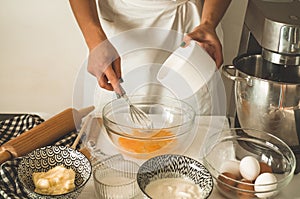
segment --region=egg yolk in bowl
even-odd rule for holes
[[[170,131],[162,129],[155,133],[150,137],[148,139],[140,140],[122,137],[121,136],[118,140],[119,145],[123,148],[129,152],[138,153],[151,153],[157,151],[170,144],[175,142],[176,140],[173,133]],[[135,136],[139,136],[137,135],[142,134],[138,131],[133,129],[133,135]],[[158,139],[161,138],[165,138],[163,137],[168,137],[165,139]]]

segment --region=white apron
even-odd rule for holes
[[[157,73],[160,67],[165,60],[180,44],[182,40],[183,34],[190,32],[195,27],[200,24],[200,16],[201,8],[200,1],[194,2],[186,0],[98,0],[101,24],[110,41],[115,47],[121,57],[122,76],[124,80],[123,86],[128,94],[166,95],[176,97],[176,93],[173,93],[159,83],[156,78]],[[199,90],[192,98],[184,100],[193,106],[197,114],[206,115],[218,115],[222,114],[219,106],[214,107],[217,92],[213,91],[216,86],[215,81],[219,81],[219,78],[214,78],[213,86],[209,86],[210,83]],[[116,97],[114,93],[100,88],[97,84],[90,92],[85,91],[85,95],[94,96],[93,102],[100,113],[104,105]],[[222,42],[222,33],[220,28],[218,27],[217,31]]]

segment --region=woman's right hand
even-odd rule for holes
[[[74,0],[69,0],[71,7],[77,21],[82,32],[90,52],[88,60],[88,71],[97,78],[99,86],[103,88],[109,90],[114,90],[118,93],[120,87],[119,80],[121,76],[120,56],[116,50],[107,38],[101,26],[99,18],[98,19],[97,5],[95,0],[86,0],[82,1]]]
[[[88,66],[87,68],[88,72],[95,76],[97,79],[99,86],[107,90],[113,90],[117,92],[117,93],[121,93],[119,80],[121,77],[121,60],[119,55],[117,51],[114,47],[109,41],[110,40],[105,40],[99,44],[91,50],[88,59]]]

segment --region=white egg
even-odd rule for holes
[[[256,196],[260,198],[267,198],[272,196],[272,195],[276,192],[271,190],[275,190],[277,187],[277,183],[276,185],[277,180],[275,176],[271,173],[263,173],[259,175],[255,181],[254,190],[257,192],[266,192],[264,193],[256,193]]]
[[[240,177],[241,176],[240,171],[240,162],[236,160],[228,160],[224,162],[223,162],[220,168],[220,173],[223,173],[228,172],[238,177]]]
[[[258,160],[251,156],[247,156],[243,158],[240,163],[240,172],[243,178],[245,178],[247,180],[252,181],[256,179],[260,172],[260,165],[258,161]]]

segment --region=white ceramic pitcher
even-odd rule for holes
[[[216,70],[216,65],[214,61],[206,51],[194,41],[192,40],[188,46],[184,47],[180,47],[173,52],[167,59],[163,64],[157,75],[157,78],[160,83],[169,89],[180,99],[185,99],[190,97],[199,90],[202,86],[208,82],[213,75]]]

